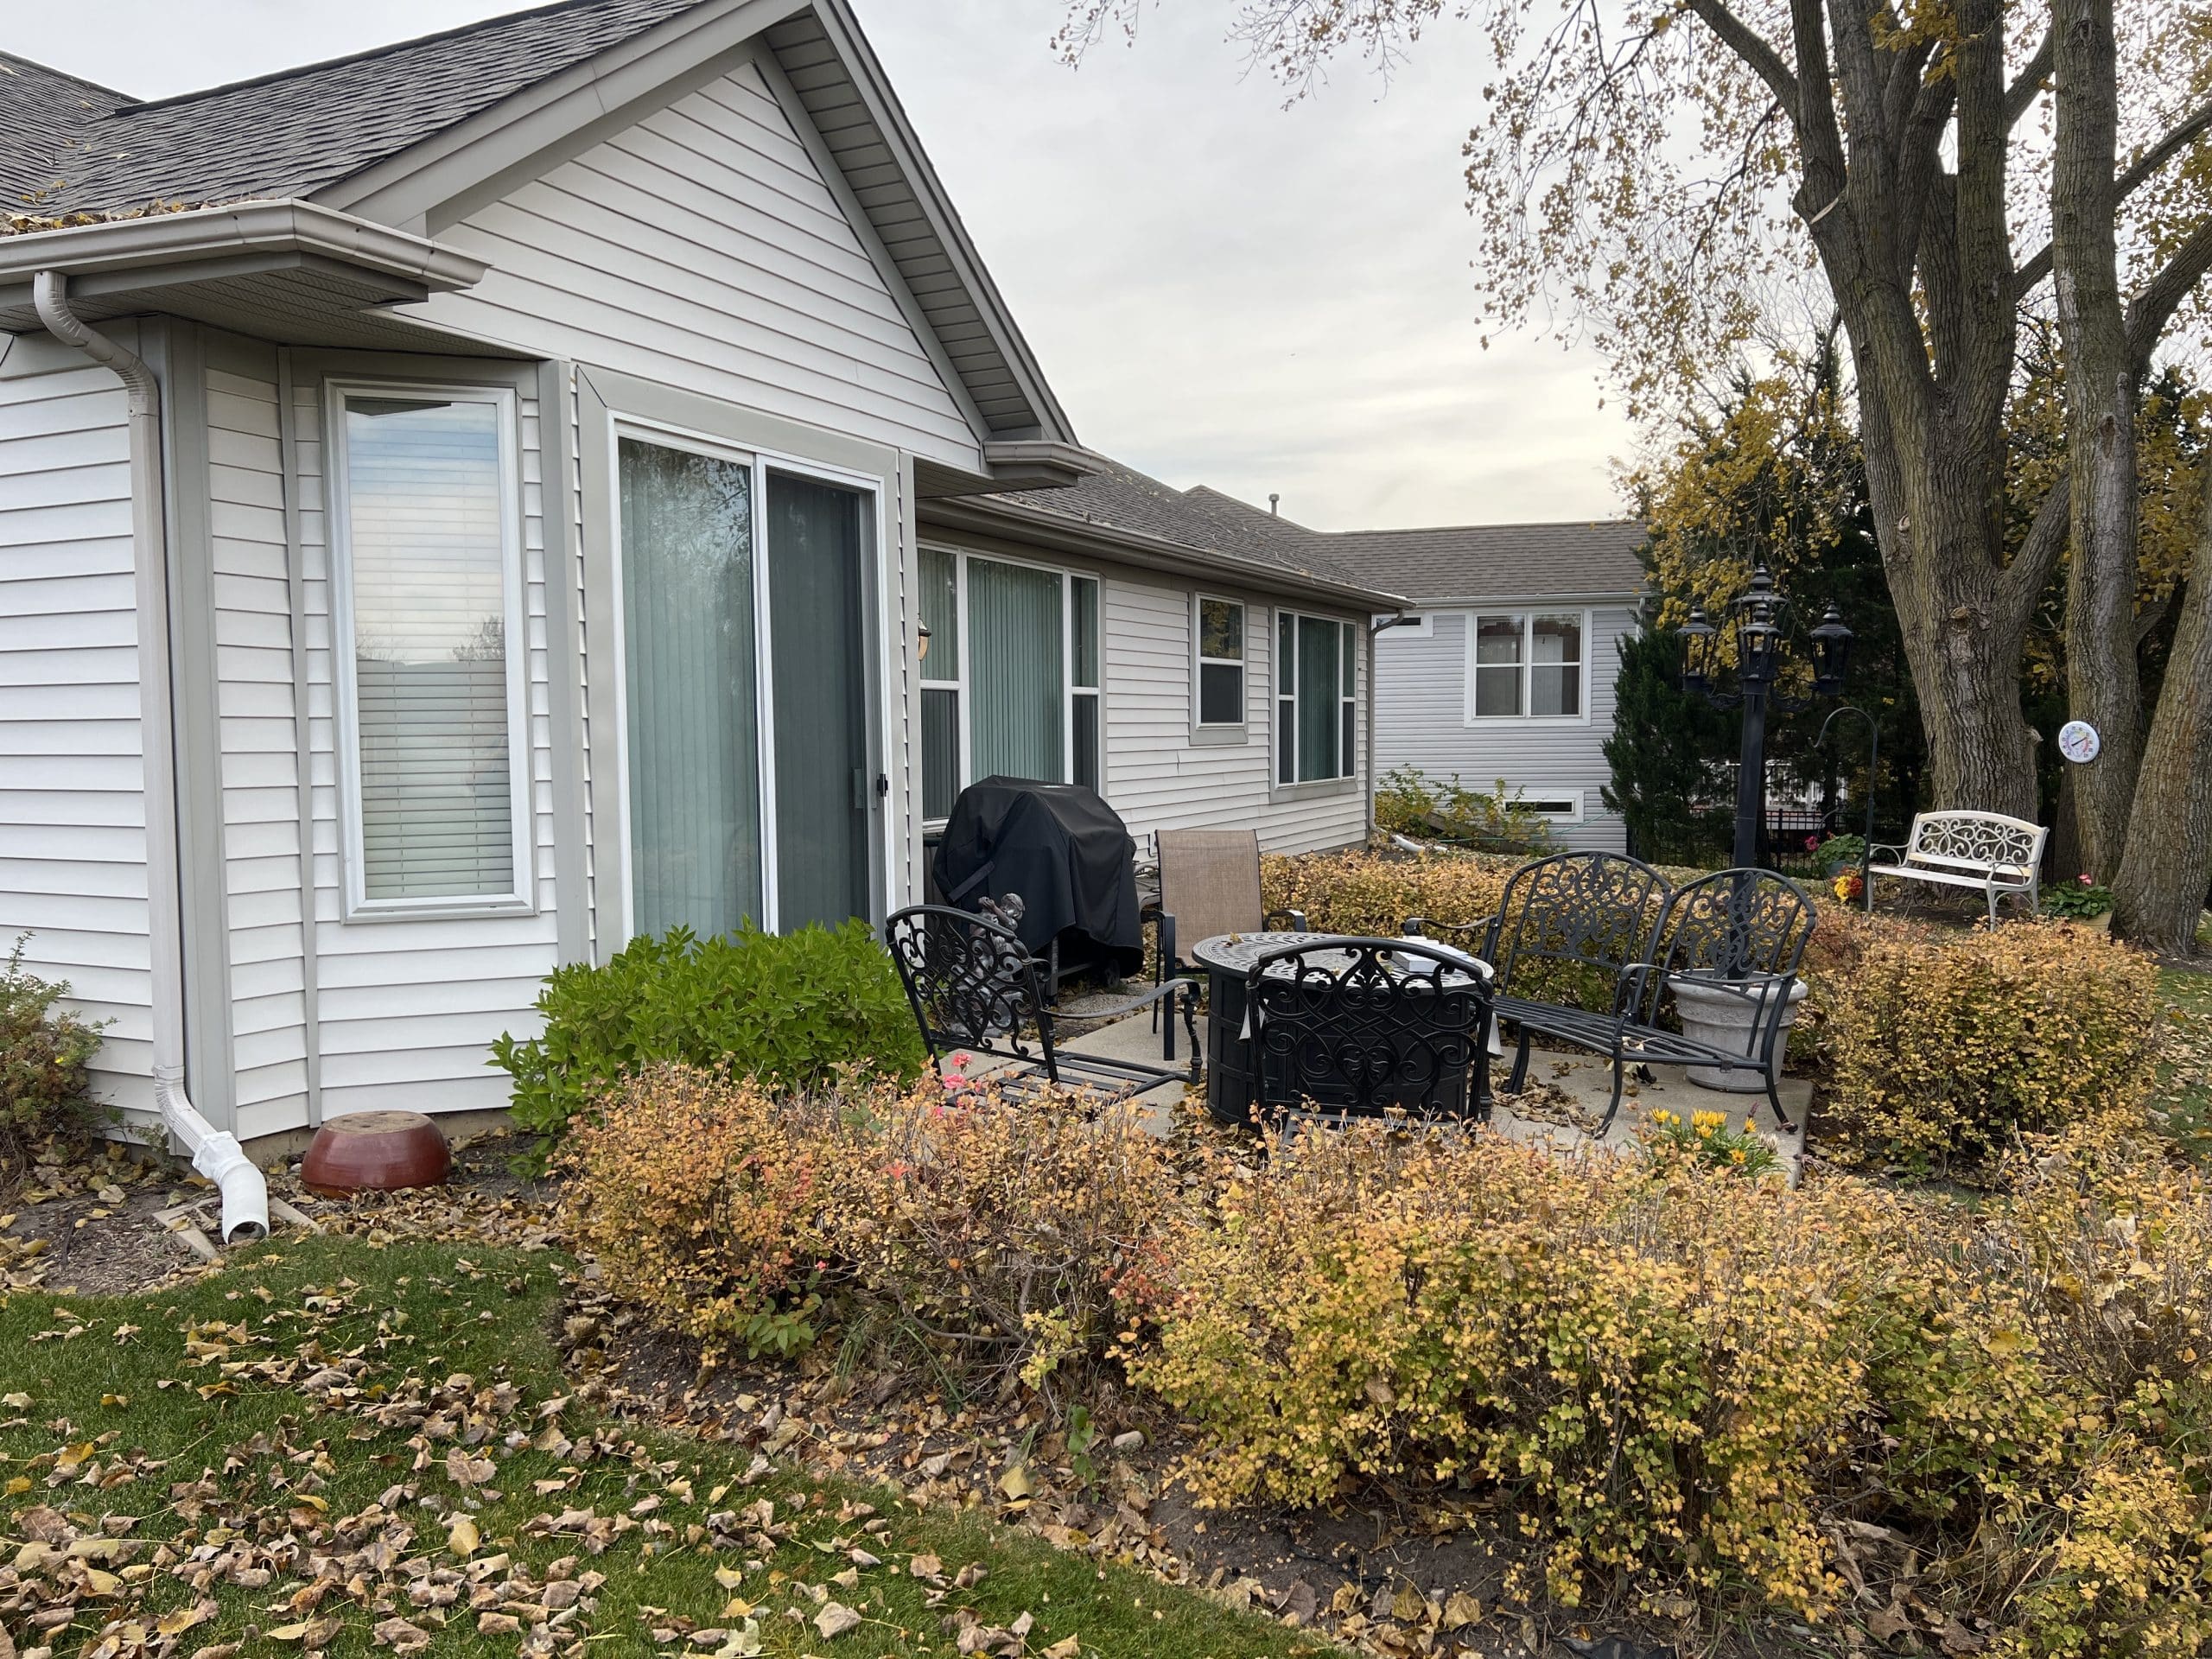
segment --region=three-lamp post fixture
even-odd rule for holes
[[[1778,590],[1766,565],[1756,565],[1749,588],[1730,604],[1736,643],[1735,691],[1720,691],[1719,630],[1698,607],[1679,631],[1687,645],[1681,685],[1721,709],[1741,705],[1743,715],[1732,862],[1737,868],[1751,868],[1758,862],[1759,832],[1765,805],[1765,743],[1767,715],[1782,666],[1790,601]],[[1853,636],[1832,602],[1820,624],[1809,630],[1814,661],[1813,690],[1821,696],[1841,696]]]

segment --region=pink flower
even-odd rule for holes
[[[1820,844],[1820,839],[1817,836],[1808,835],[1805,840],[1804,845],[1807,851],[1816,850]]]
[[[2077,880],[2080,884],[2085,886],[2094,885],[2091,875],[2086,872],[2077,875]]]
[[[956,1073],[963,1073],[969,1063],[969,1057],[963,1053],[955,1055],[945,1062],[946,1068]]]

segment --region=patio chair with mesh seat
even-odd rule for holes
[[[1258,932],[1275,929],[1307,931],[1306,915],[1296,910],[1268,911],[1263,898],[1258,839],[1254,830],[1162,830],[1154,836],[1160,897],[1145,917],[1157,927],[1157,982],[1166,982],[1188,971],[1181,950],[1201,940],[1226,934]]]
[[[1198,987],[1189,979],[1169,979],[1127,999],[1073,1013],[1052,1006],[1044,996],[1042,966],[1012,927],[991,918],[944,906],[921,905],[894,912],[885,923],[885,938],[935,1069],[956,1052],[975,1054],[1002,1064],[988,1077],[1014,1092],[1045,1085],[1087,1088],[1110,1100],[1127,1098],[1170,1082],[1196,1083],[1202,1071],[1194,1016]],[[1067,1020],[1097,1021],[1166,1008],[1162,1066],[1120,1057],[1070,1051],[1058,1029]],[[1177,1066],[1175,1027],[1179,1006],[1192,1058]]]

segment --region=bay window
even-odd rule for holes
[[[1470,720],[1516,719],[1578,721],[1586,717],[1584,678],[1587,613],[1519,613],[1476,615],[1470,620]]]
[[[931,637],[920,665],[924,817],[931,823],[944,821],[961,788],[974,779],[998,775],[1100,787],[1103,737],[1099,586],[1097,579],[1060,569],[934,548],[923,548],[918,559],[921,619]]]
[[[515,398],[507,389],[332,385],[327,402],[333,620],[348,914],[526,906],[530,901],[529,782]]]
[[[1351,624],[1285,611],[1278,612],[1276,677],[1276,781],[1280,786],[1351,777],[1356,753],[1356,635]]]

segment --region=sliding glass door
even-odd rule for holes
[[[630,933],[658,935],[680,924],[705,937],[729,933],[748,920],[779,931],[871,915],[879,792],[868,612],[874,498],[865,491],[783,472],[751,457],[721,455],[623,435],[617,442],[627,821]]]
[[[632,933],[658,935],[681,923],[705,937],[733,931],[746,919],[764,919],[753,466],[624,437],[619,445]]]
[[[776,785],[778,922],[786,931],[814,921],[833,925],[870,912],[870,830],[878,795],[868,734],[869,665],[866,650],[864,556],[868,543],[868,498],[857,491],[771,471],[766,493]]]

